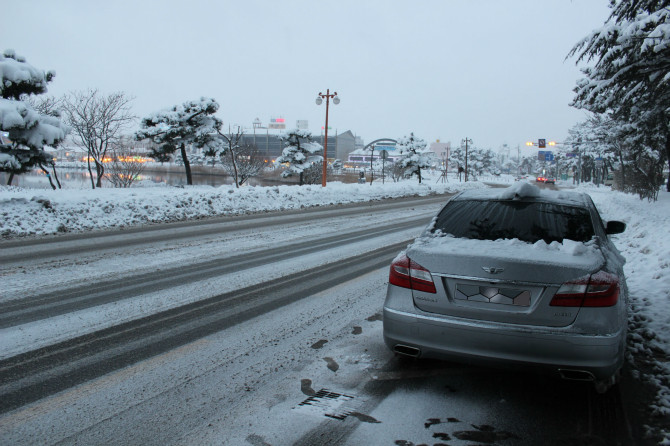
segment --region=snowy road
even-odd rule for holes
[[[117,241],[76,242],[61,256],[52,250],[67,239],[26,249],[44,250],[24,263],[14,262],[16,245],[2,244],[3,294],[0,375],[0,444],[217,444],[241,445],[386,444],[592,444],[594,438],[627,438],[618,391],[602,400],[586,385],[553,381],[544,377],[436,362],[418,364],[400,362],[383,346],[380,317],[390,260],[408,240],[417,235],[445,200],[433,198],[354,208],[343,214],[326,210],[275,217],[198,224],[200,228],[176,225],[165,233],[116,234]],[[59,308],[52,296],[61,296],[68,306]],[[48,277],[52,292],[43,292]]]

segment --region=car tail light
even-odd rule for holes
[[[617,303],[619,295],[619,280],[617,276],[612,274],[601,271],[601,272],[572,281],[564,283],[559,289],[553,298],[550,304],[552,306],[579,307],[608,307],[613,306]]]
[[[389,278],[389,282],[394,285],[419,291],[431,293],[436,293],[436,289],[429,270],[423,267],[403,254],[397,257],[391,264]]]

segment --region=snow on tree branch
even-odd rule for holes
[[[27,100],[28,96],[47,92],[46,84],[54,78],[54,72],[46,72],[39,70],[27,63],[23,57],[19,56],[12,50],[6,50],[0,58],[0,132],[7,132],[10,143],[0,143],[0,171],[10,172],[8,184],[11,184],[14,174],[23,173],[40,164],[46,164],[49,160],[43,149],[45,145],[56,145],[65,138],[68,129],[57,117],[39,113]]]

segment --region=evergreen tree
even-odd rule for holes
[[[635,154],[641,150],[644,146],[642,135],[635,131],[635,126],[629,123],[617,120],[612,115],[600,114],[593,114],[584,121],[576,124],[570,129],[566,142],[571,146],[569,150],[578,156],[566,159],[566,165],[578,173],[581,179],[597,177],[598,181],[607,176],[608,172],[614,171],[616,166],[619,178],[616,187],[621,190],[633,192],[628,181],[631,171],[635,170]],[[597,166],[591,161],[601,157],[603,165],[599,172],[596,172]]]
[[[615,120],[633,125],[641,136],[646,151],[645,160],[657,159],[661,163],[670,162],[670,63],[670,0],[621,0],[611,2],[612,12],[605,24],[577,44],[568,55],[577,57],[577,62],[594,62],[594,65],[582,70],[586,77],[578,81],[575,91],[576,95],[572,105],[601,114],[610,113]],[[655,174],[647,172],[650,181]],[[651,182],[650,188],[659,186]],[[649,151],[657,153],[651,157]],[[667,188],[670,192],[670,180]],[[636,169],[643,169],[639,164]]]
[[[405,169],[405,175],[411,176],[416,174],[420,184],[422,181],[421,169],[429,168],[432,164],[432,159],[429,155],[430,152],[427,148],[426,142],[422,139],[417,137],[412,133],[409,135],[398,139],[396,147],[398,148],[402,158],[398,160],[399,165]]]
[[[189,159],[186,148],[192,147],[208,153],[220,150],[222,142],[218,135],[222,125],[222,121],[214,115],[220,106],[214,99],[202,97],[199,101],[190,101],[153,114],[143,119],[141,123],[141,129],[136,132],[135,136],[137,140],[150,139],[159,146],[152,148],[149,156],[160,161],[179,150],[183,161],[188,185],[192,185],[192,177]]]
[[[470,151],[471,161],[468,166],[472,173],[474,173],[473,179],[487,172],[491,173],[495,166],[494,162],[496,157],[494,152],[490,149],[484,149],[474,148]]]
[[[0,56],[0,132],[7,132],[9,141],[0,138],[0,171],[9,173],[8,186],[12,182],[14,175],[24,173],[36,166],[50,165],[50,157],[44,152],[44,145],[56,145],[65,138],[67,129],[57,116],[39,113],[26,99],[31,95],[41,94],[47,92],[47,83],[53,79],[56,73],[40,71],[26,62],[25,58],[18,56],[10,49]]]
[[[54,117],[60,119],[62,115],[62,99],[58,99],[51,96],[41,95],[39,96],[29,97],[25,100],[41,115],[45,115]],[[46,176],[53,190],[60,189],[62,188],[57,172],[55,159],[51,157],[46,157],[48,158],[46,163],[40,163],[39,166],[42,171]],[[51,147],[58,148],[63,140],[50,144]],[[72,129],[67,129],[68,133]],[[49,167],[51,171],[48,170]]]
[[[295,175],[299,175],[299,185],[303,185],[305,178],[305,171],[314,164],[323,162],[323,157],[318,153],[322,153],[323,148],[320,144],[313,142],[311,132],[300,129],[295,129],[289,131],[282,135],[281,139],[285,142],[285,147],[282,152],[281,156],[276,159],[277,163],[289,163],[288,168],[282,172],[282,177],[289,177]]]

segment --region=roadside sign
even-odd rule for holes
[[[546,139],[538,139],[538,147],[541,148],[546,148]]]

